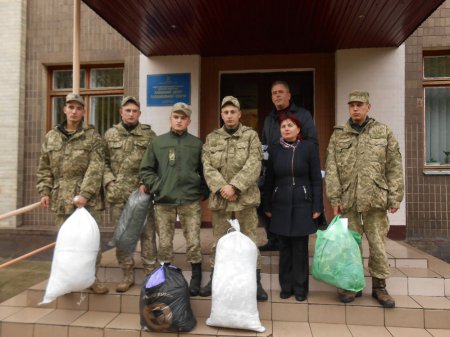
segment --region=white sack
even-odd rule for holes
[[[45,295],[41,304],[50,303],[58,297],[67,293],[84,290],[93,284],[95,280],[96,259],[100,246],[100,233],[96,221],[85,208],[78,208],[64,223],[59,230],[53,257],[50,276],[47,286]]]
[[[212,282],[212,305],[210,317],[207,319],[206,324],[211,326],[252,330],[259,332],[264,332],[265,328],[261,325],[257,304],[256,295],[256,269],[258,249],[252,240],[240,232],[240,228],[238,220],[228,220],[236,231],[230,232],[219,239],[216,249],[214,272]]]

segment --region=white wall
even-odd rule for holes
[[[2,16],[0,23],[0,41],[2,41],[2,51],[0,55],[0,89],[1,95],[0,116],[1,122],[0,130],[3,140],[0,144],[0,194],[2,198],[0,205],[0,215],[16,209],[22,206],[22,191],[20,187],[23,170],[23,131],[25,86],[26,10],[26,0],[1,0],[0,5],[0,12]],[[0,227],[14,227],[20,223],[20,218],[13,217],[0,222]]]
[[[336,124],[343,124],[349,117],[347,103],[348,93],[353,90],[365,90],[369,92],[372,107],[368,115],[386,124],[392,129],[399,143],[404,162],[405,148],[404,108],[405,104],[405,48],[402,44],[399,48],[375,48],[342,50],[336,51]],[[406,225],[405,200],[400,209],[395,215],[390,216],[391,225]]]
[[[169,106],[159,107],[147,107],[147,75],[178,73],[191,73],[191,106],[192,110],[191,123],[189,127],[189,133],[199,136],[199,112],[200,98],[199,94],[200,86],[200,74],[201,58],[197,55],[147,57],[141,54],[140,59],[139,82],[139,99],[141,103],[141,112],[142,110],[141,122],[151,124],[153,130],[159,135],[169,131],[169,116],[171,111]]]

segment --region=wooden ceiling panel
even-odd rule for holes
[[[82,0],[92,9],[147,56],[197,54],[204,56],[213,56],[294,53],[331,52],[338,49],[399,46],[444,0],[321,0],[314,1],[298,0],[157,0]]]

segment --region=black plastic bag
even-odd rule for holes
[[[191,309],[188,285],[180,269],[173,266],[162,265],[154,270],[147,276],[142,285],[140,297],[140,324],[143,329],[158,332],[188,332],[195,328],[197,322]]]
[[[120,250],[131,253],[134,252],[138,241],[146,223],[148,213],[151,202],[151,198],[149,194],[140,192],[137,188],[131,193],[123,210],[116,228],[112,244],[119,248]]]

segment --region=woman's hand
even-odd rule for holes
[[[317,219],[321,214],[321,212],[313,212],[313,216],[312,214],[313,219]]]
[[[267,217],[270,218],[272,217],[272,212],[264,212]]]

